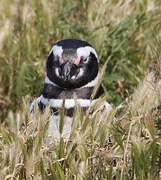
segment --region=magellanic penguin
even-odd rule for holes
[[[50,142],[60,139],[59,125],[60,119],[59,114],[59,110],[63,105],[65,109],[65,118],[63,130],[61,137],[68,139],[70,135],[72,122],[72,118],[75,106],[77,102],[85,112],[91,105],[95,104],[104,93],[102,86],[100,86],[97,92],[91,101],[91,96],[94,89],[97,83],[99,75],[99,63],[98,56],[95,49],[91,46],[88,42],[76,39],[64,39],[54,44],[49,53],[47,61],[47,68],[45,78],[44,87],[39,97],[34,100],[30,107],[30,113],[33,113],[35,104],[38,104],[40,111],[44,111],[45,107],[48,106],[52,109],[52,114],[50,120],[47,134],[47,138],[50,139]],[[106,111],[111,111],[111,105],[105,101],[104,106]]]

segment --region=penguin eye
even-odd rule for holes
[[[86,57],[88,58],[85,58],[81,61],[84,63],[88,63],[88,62],[90,58],[91,57]]]

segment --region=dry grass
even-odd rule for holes
[[[88,0],[76,1],[54,0],[41,1],[0,0],[0,76],[0,115],[1,119],[0,134],[0,179],[95,179],[135,179],[139,180],[150,179],[161,179],[161,109],[160,105],[161,97],[160,69],[161,65],[160,61],[161,53],[160,47],[161,43],[160,21],[161,17],[161,5],[159,0],[142,0],[138,1],[124,0],[105,0],[101,1],[97,0],[92,1]],[[37,111],[34,117],[29,117],[28,112],[30,101],[33,97],[38,95],[42,87],[45,69],[45,60],[52,44],[57,40],[68,37],[72,37],[84,39],[92,43],[96,47],[102,64],[108,63],[104,75],[104,86],[107,91],[107,99],[113,103],[113,110],[110,115],[102,115],[98,108],[102,102],[101,98],[99,104],[90,109],[94,111],[93,116],[87,114],[83,114],[79,106],[76,109],[71,137],[67,143],[62,139],[55,145],[48,147],[45,142],[45,136],[48,125],[49,115],[48,109],[43,116]]]

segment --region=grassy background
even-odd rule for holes
[[[137,1],[125,0],[93,0],[95,1],[85,0],[76,1],[58,0],[35,1],[7,0],[0,0],[0,115],[1,119],[0,138],[0,179],[96,179],[143,179],[159,179],[161,165],[161,143],[160,139],[161,129],[160,96],[160,78],[161,32],[160,28],[161,10],[161,4],[159,0],[141,0]],[[83,115],[78,106],[71,141],[66,143],[62,140],[55,146],[49,149],[45,146],[44,141],[45,132],[48,122],[47,112],[42,118],[38,112],[36,116],[32,118],[28,117],[28,108],[30,100],[39,94],[43,84],[45,65],[48,53],[53,43],[64,38],[78,38],[89,41],[97,50],[102,65],[108,60],[104,78],[104,85],[107,90],[107,99],[114,105],[114,109],[110,116],[105,118],[98,111],[92,118],[87,115]],[[112,139],[112,144],[106,141],[110,135]],[[93,108],[97,111],[97,106]]]

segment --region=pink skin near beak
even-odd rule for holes
[[[64,61],[62,57],[60,57],[59,60],[60,65],[64,63]]]
[[[80,57],[77,57],[74,62],[74,64],[79,65],[80,61]]]
[[[80,61],[80,57],[77,57],[74,62],[75,65],[79,65]],[[64,63],[64,61],[62,57],[60,57],[59,60],[60,65]]]

